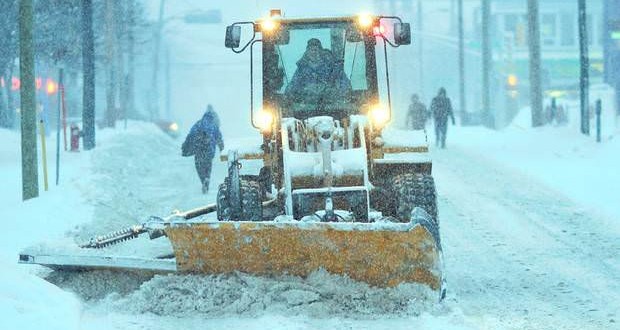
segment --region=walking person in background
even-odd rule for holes
[[[202,185],[202,191],[205,195],[208,191],[213,159],[215,155],[216,146],[220,148],[220,153],[224,148],[224,144],[222,135],[219,127],[220,125],[219,119],[211,104],[209,104],[202,118],[193,125],[182,146],[182,155],[186,157],[189,156],[195,156],[195,164],[196,170]]]
[[[411,100],[411,104],[409,106],[408,112],[406,120],[406,125],[407,129],[420,130],[424,129],[427,121],[430,115],[426,107],[419,99],[418,94],[412,94]]]
[[[453,125],[455,125],[455,119],[454,117],[450,99],[446,95],[446,91],[443,87],[439,89],[438,94],[432,101],[431,106],[431,113],[433,117],[435,126],[436,141],[436,145],[445,148],[447,128],[448,117],[450,117]]]

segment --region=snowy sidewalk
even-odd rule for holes
[[[559,127],[547,126],[535,129],[528,128],[524,125],[514,125],[501,131],[497,131],[476,127],[450,127],[448,134],[448,150],[438,152],[450,152],[450,146],[456,146],[482,158],[492,160],[537,179],[549,187],[570,198],[590,212],[596,212],[615,219],[620,219],[620,129],[613,135],[604,135],[602,143],[595,143],[595,137],[582,135],[572,127]]]

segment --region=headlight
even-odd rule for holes
[[[358,20],[357,20],[360,27],[364,28],[368,28],[369,27],[373,24],[373,20],[374,20],[372,15],[368,13],[360,13],[358,16]]]
[[[270,132],[273,121],[273,114],[270,110],[262,109],[256,113],[255,118],[255,122],[256,124],[262,132]]]
[[[169,126],[169,130],[172,131],[176,132],[178,129],[178,124],[176,123],[171,123]]]
[[[260,22],[261,31],[265,33],[268,33],[273,31],[277,28],[279,24],[274,19],[270,18],[266,18]]]
[[[369,117],[373,125],[378,128],[383,128],[387,123],[390,119],[390,116],[389,111],[387,108],[380,105],[375,105],[377,106],[372,107],[369,112]]]

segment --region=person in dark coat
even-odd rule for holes
[[[450,99],[446,95],[446,91],[444,87],[440,88],[437,96],[432,100],[431,107],[431,113],[434,119],[436,139],[436,144],[437,146],[441,145],[441,148],[445,148],[446,137],[447,131],[447,127],[448,117],[450,117],[453,125],[455,125],[455,119],[454,117]]]
[[[409,106],[408,112],[406,120],[406,128],[416,130],[421,130],[425,128],[428,119],[430,115],[426,107],[419,99],[418,94],[413,94],[411,98],[411,103]]]
[[[296,101],[313,102],[325,96],[327,91],[328,97],[335,97],[339,95],[344,95],[351,90],[351,82],[337,62],[331,51],[323,48],[320,39],[312,38],[308,40],[306,50],[301,58],[297,63],[297,68],[289,84],[286,89],[286,95]]]
[[[202,185],[202,192],[207,193],[209,188],[209,184],[212,166],[212,161],[215,155],[216,146],[220,148],[220,153],[224,148],[224,144],[222,135],[219,126],[220,124],[219,119],[212,106],[208,105],[205,113],[202,118],[193,125],[182,146],[182,152],[183,156],[195,156],[195,164],[196,170]]]

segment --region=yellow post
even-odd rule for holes
[[[44,124],[43,120],[40,120],[39,126],[40,130],[40,134],[42,150],[43,173],[44,175],[44,190],[47,191],[48,189],[48,180],[47,165],[46,152],[45,133]]]

